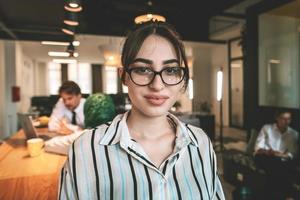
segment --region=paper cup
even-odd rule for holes
[[[44,143],[43,139],[39,138],[33,138],[28,140],[27,141],[27,148],[30,156],[33,157],[40,155],[42,151],[44,144]]]

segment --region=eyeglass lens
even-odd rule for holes
[[[151,83],[154,79],[156,75],[160,75],[161,78],[164,83],[168,85],[174,85],[179,84],[182,80],[184,76],[186,70],[182,67],[167,67],[158,72],[155,71],[150,68],[146,67],[133,67],[128,70],[128,72],[133,82],[138,85],[147,85]]]

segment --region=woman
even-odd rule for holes
[[[183,123],[168,112],[179,96],[186,88],[188,81],[188,70],[187,61],[183,46],[176,31],[167,23],[157,22],[149,22],[137,26],[128,36],[123,47],[122,58],[123,67],[120,71],[123,83],[128,86],[128,92],[132,105],[132,109],[123,115],[119,115],[109,124],[102,125],[82,135],[79,139],[75,141],[69,153],[69,158],[61,173],[61,185],[59,193],[60,199],[200,199],[224,199],[222,188],[216,172],[216,158],[209,139],[201,129]]]

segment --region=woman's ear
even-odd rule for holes
[[[126,83],[126,74],[123,75],[124,72],[125,74],[124,68],[123,67],[119,67],[118,69],[118,73],[119,77],[124,85],[128,85]],[[123,78],[124,75],[124,80]]]
[[[185,85],[183,81],[180,83],[181,87],[179,91],[182,93],[185,93],[187,88],[186,89]]]
[[[122,75],[124,70],[123,67],[118,67],[118,74],[120,79],[122,79]]]
[[[186,87],[183,85],[180,90],[181,93],[185,93],[186,91]]]

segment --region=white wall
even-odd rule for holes
[[[211,70],[211,48],[207,47],[195,47],[193,50],[194,63],[193,68],[194,92],[193,107],[193,111],[200,111],[200,107],[201,103],[205,101],[210,102],[211,100],[211,82],[210,78]]]
[[[34,75],[34,80],[35,84],[33,85],[34,87],[34,95],[38,95],[45,96],[49,95],[48,93],[49,89],[48,88],[48,73],[47,64],[44,62],[35,62]]]
[[[16,54],[15,45],[13,41],[1,41],[2,45],[2,52],[0,55],[0,60],[3,60],[0,64],[2,69],[1,70],[0,82],[1,88],[1,93],[0,102],[2,102],[1,116],[2,120],[1,121],[2,125],[0,125],[1,128],[0,137],[3,138],[7,137],[13,133],[17,131],[17,103],[12,102],[12,94],[11,90],[12,86],[17,86],[16,77]]]
[[[46,63],[38,62],[34,59],[28,56],[22,47],[21,43],[16,42],[16,53],[17,75],[17,82],[21,89],[21,100],[18,106],[18,112],[28,112],[31,104],[31,97],[34,96],[48,95],[48,74],[47,67]]]
[[[215,116],[216,124],[220,124],[219,103],[216,99],[216,74],[219,68],[222,67],[224,74],[223,81],[224,79],[223,96],[223,124],[228,127],[229,121],[229,112],[228,89],[228,61],[227,56],[228,56],[226,44],[216,44],[204,45],[199,43],[199,45],[193,47],[193,55],[194,61],[193,70],[194,88],[193,111],[196,112],[200,111],[200,106],[204,101],[208,102],[211,106],[212,112]]]
[[[5,92],[5,86],[4,82],[5,72],[5,68],[4,55],[5,57],[4,50],[4,41],[0,41],[0,138],[2,138],[4,133],[4,110],[5,106],[4,102]]]
[[[36,94],[35,93],[34,91],[35,85],[35,81],[36,77],[34,75],[35,62],[33,61],[21,52],[19,53],[22,54],[22,59],[18,60],[22,66],[20,70],[22,74],[23,75],[19,77],[18,82],[20,83],[21,87],[21,100],[20,105],[18,109],[19,112],[28,112],[31,102],[31,97]]]
[[[35,95],[47,95],[47,68],[46,64],[41,63],[37,64],[33,59],[25,55],[19,42],[11,41],[5,41],[1,40],[0,43],[0,112],[0,138],[4,138],[9,136],[17,131],[18,125],[17,112],[28,112],[30,105],[31,97]],[[20,93],[21,101],[19,102],[12,102],[12,86],[19,86],[21,94]]]

